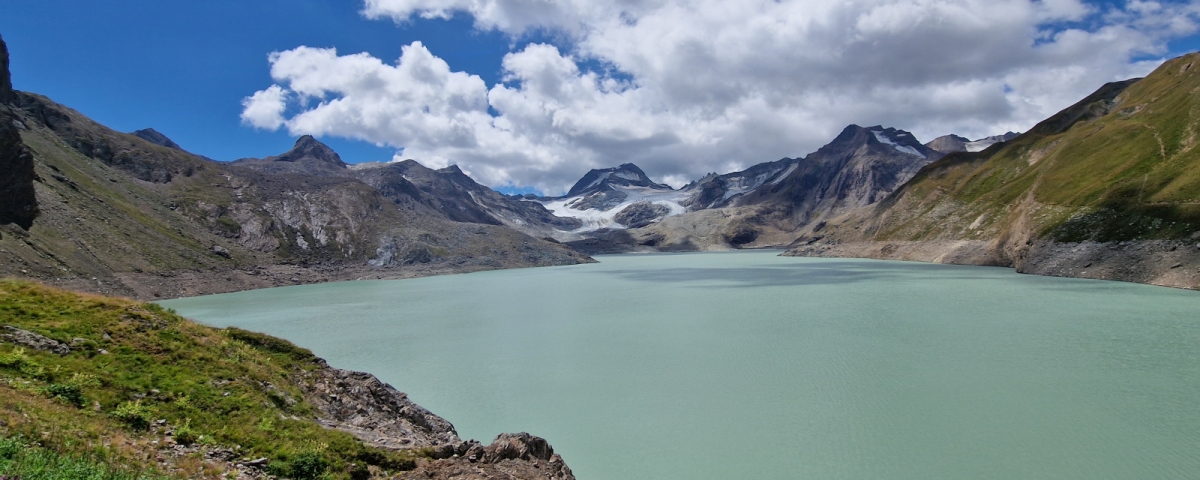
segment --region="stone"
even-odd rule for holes
[[[70,348],[65,344],[38,334],[24,330],[11,326],[5,326],[3,331],[7,332],[0,335],[0,340],[5,341],[37,350],[42,351],[47,351],[59,355],[66,355],[70,353]]]

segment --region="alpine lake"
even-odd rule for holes
[[[867,260],[778,257],[778,251],[600,256],[598,264],[495,271],[401,280],[344,282],[276,288],[159,302],[203,323],[265,332],[307,347],[336,367],[371,372],[454,424],[461,437],[489,443],[497,433],[526,431],[547,438],[580,479],[1179,479],[1200,477],[1200,292],[1125,283],[1019,275],[1010,269]]]

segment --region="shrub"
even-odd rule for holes
[[[16,455],[24,450],[26,446],[19,436],[15,437],[8,437],[0,438],[0,459],[7,460],[14,458]]]
[[[142,405],[140,400],[132,402],[125,402],[118,406],[112,414],[115,418],[124,422],[135,429],[144,429],[148,428],[153,416],[152,408]]]
[[[84,397],[79,386],[70,383],[64,384],[54,383],[49,385],[45,388],[46,394],[54,398],[63,400],[77,407],[84,406]]]
[[[322,454],[310,451],[297,454],[289,461],[290,476],[298,480],[306,480],[319,478],[328,469],[328,463]]]
[[[183,445],[189,445],[196,442],[198,439],[198,435],[196,431],[190,427],[191,419],[187,418],[183,424],[175,428],[173,437],[176,442]]]

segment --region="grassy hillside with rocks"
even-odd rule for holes
[[[545,441],[528,435],[503,435],[490,446],[459,440],[451,424],[413,403],[405,395],[369,375],[332,368],[309,351],[280,339],[238,329],[217,329],[194,323],[153,304],[69,292],[28,282],[0,280],[0,443],[0,473],[38,479],[33,473],[47,465],[79,469],[99,476],[68,478],[267,478],[387,478],[403,473],[431,478],[460,464],[504,478],[574,478]]]

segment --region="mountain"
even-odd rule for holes
[[[1004,134],[986,137],[970,142],[965,145],[965,151],[972,152],[977,152],[982,151],[997,143],[1006,142],[1018,136],[1018,133],[1010,131]]]
[[[938,137],[924,145],[934,151],[946,154],[956,152],[968,151],[966,145],[972,141],[967,138],[953,134]]]
[[[902,130],[877,126],[866,128],[850,124],[835,139],[797,163],[797,167],[777,182],[768,184],[744,195],[739,205],[774,205],[790,207],[793,224],[798,226],[852,208],[870,204],[882,198],[908,180],[921,168],[942,155],[917,142],[913,135]]]
[[[239,159],[233,164],[270,174],[295,173],[318,175],[345,171],[347,166],[336,152],[310,135],[305,135],[300,137],[289,151],[276,156],[271,156],[261,159]]]
[[[1200,54],[1190,54],[1166,62],[1145,78],[1107,84],[1089,96],[1035,126],[1031,131],[982,151],[953,153],[931,164],[882,202],[828,222],[821,231],[807,229],[789,255],[860,256],[1016,267],[1020,272],[1124,280],[1194,288],[1200,287],[1200,180],[1200,150],[1195,148],[1198,123],[1193,113],[1200,105],[1193,92],[1200,88]]]
[[[183,150],[182,147],[163,134],[151,128],[147,128],[131,132],[131,134],[151,143],[165,147],[179,150]]]
[[[956,152],[979,152],[995,144],[1008,141],[1020,135],[1014,132],[1008,132],[1004,134],[986,137],[973,141],[961,136],[951,134],[939,137],[930,142],[925,145],[931,149],[939,152],[945,154]]]
[[[353,176],[374,187],[396,202],[406,197],[436,211],[454,221],[506,226],[536,237],[549,237],[559,230],[571,230],[579,227],[582,223],[573,219],[556,217],[537,202],[527,201],[519,197],[507,196],[476,182],[455,165],[436,170],[427,168],[412,159],[399,162],[361,164],[353,167]]]
[[[592,260],[560,244],[535,238],[497,223],[463,223],[425,205],[421,197],[390,196],[359,179],[332,150],[312,137],[301,137],[292,149],[277,156],[231,163],[217,162],[109,129],[68,108],[37,94],[4,90],[0,95],[11,100],[0,108],[0,163],[0,192],[4,225],[0,227],[0,271],[78,290],[143,298],[173,297],[299,283],[360,278],[390,278],[499,268],[580,263]]]
[[[875,202],[893,191],[941,154],[919,143],[911,133],[891,128],[850,125],[828,144],[802,159],[785,159],[756,165],[742,171],[721,175],[711,174],[675,192],[662,191],[659,202],[667,203],[667,196],[682,208],[640,228],[602,232],[598,235],[568,242],[573,248],[590,253],[611,253],[635,250],[702,250],[786,245],[795,239],[795,232],[802,227]],[[557,214],[562,216],[559,209],[550,207]]]
[[[745,170],[721,175],[713,173],[681,189],[691,193],[683,203],[690,211],[725,207],[734,205],[746,194],[756,190],[766,184],[776,185],[780,182],[798,167],[800,160],[787,158],[776,161],[757,164]]]
[[[658,221],[668,216],[683,213],[687,209],[680,203],[687,198],[686,192],[677,191],[666,185],[655,183],[636,165],[629,163],[613,168],[589,170],[563,197],[545,198],[537,200],[553,215],[562,218],[575,219],[581,225],[571,231],[561,231],[555,236],[562,240],[574,240],[593,235],[597,232],[644,225]]]

